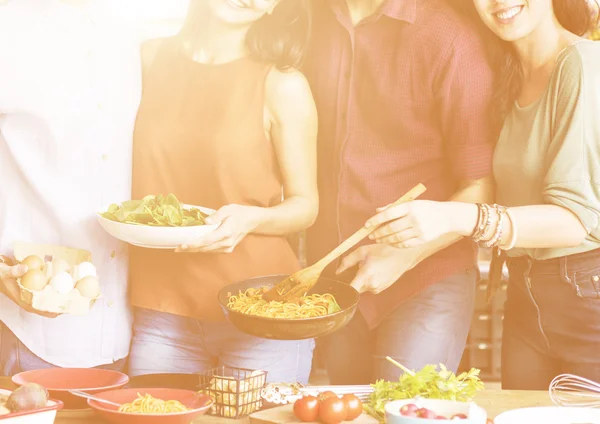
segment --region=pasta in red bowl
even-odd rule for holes
[[[188,390],[153,388],[136,388],[101,392],[94,396],[122,405],[118,407],[88,399],[88,404],[106,421],[116,424],[188,424],[207,412],[214,402],[208,395]]]

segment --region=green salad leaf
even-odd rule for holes
[[[420,398],[447,400],[466,402],[471,401],[476,394],[484,388],[484,383],[479,379],[480,370],[474,368],[457,376],[440,363],[439,368],[434,365],[428,365],[416,372],[405,372],[396,383],[380,380],[371,386],[374,390],[369,400],[364,406],[366,412],[381,422],[385,422],[385,414],[384,410],[385,404],[395,400]]]
[[[334,300],[328,304],[328,314],[332,314],[341,311],[341,308],[337,302],[337,301]]]
[[[135,225],[181,227],[205,225],[205,218],[209,215],[196,208],[184,208],[180,202],[174,194],[169,194],[165,196],[161,195],[150,195],[145,197],[141,200],[131,200],[119,204],[111,204],[107,211],[101,214],[104,218],[117,222]]]

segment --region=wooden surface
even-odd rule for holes
[[[108,422],[99,418],[91,411],[87,411],[83,413],[79,411],[78,412],[72,411],[59,411],[54,424],[109,424]],[[238,420],[234,420],[225,418],[205,415],[199,418],[190,424],[229,424],[227,423],[236,424],[249,424],[249,418],[243,418]]]
[[[552,406],[553,404],[549,396],[548,392],[528,391],[515,391],[487,390],[477,395],[475,402],[487,411],[488,416],[492,418],[506,411],[525,407],[544,406]],[[251,416],[250,420],[250,424],[286,424],[299,423],[300,421],[294,417],[291,404],[281,407],[256,413]],[[364,414],[354,422],[356,424],[377,424],[376,420]]]
[[[487,390],[476,396],[475,401],[478,405],[486,410],[489,417],[493,418],[506,411],[516,409],[528,407],[547,406],[555,406],[550,398],[548,391],[514,391],[492,390]]]
[[[475,402],[487,411],[489,417],[494,417],[505,411],[524,407],[547,406],[553,406],[547,391],[504,391],[495,389],[485,391],[476,396]],[[276,408],[258,412],[249,417],[237,420],[233,420],[220,417],[204,416],[197,420],[192,424],[283,424],[300,423],[293,415],[291,404]],[[97,418],[91,411],[59,411],[55,424],[106,424],[106,422]],[[352,423],[357,424],[376,424],[377,421],[368,416],[364,415]],[[16,388],[7,377],[0,377],[0,387],[12,390]]]

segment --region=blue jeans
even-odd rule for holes
[[[466,344],[474,308],[475,291],[478,272],[473,269],[454,275],[427,288],[401,305],[384,320],[376,329],[370,331],[359,312],[348,326],[319,341],[325,351],[325,361],[331,383],[337,385],[371,384],[380,379],[396,382],[402,372],[384,358],[390,356],[408,368],[417,370],[428,364],[437,364],[442,363],[455,372],[458,367]]]
[[[547,390],[552,378],[563,373],[570,373],[600,382],[600,250],[544,261],[534,261],[529,258],[510,259],[508,265],[510,275],[503,327],[502,358],[502,385],[504,389],[525,390]]]
[[[133,337],[129,367],[131,376],[158,373],[200,373],[222,365],[231,367],[264,370],[268,372],[267,382],[297,382],[307,385],[311,368],[314,345],[314,340],[290,341],[280,341],[257,338],[241,332],[228,322],[204,322],[191,318],[136,307],[135,312]]]
[[[12,332],[12,331],[0,321],[0,376],[12,376],[21,372],[33,370],[53,368],[53,365],[43,360],[30,351]],[[126,366],[126,358],[110,364],[97,367],[97,368],[113,370],[123,372]]]

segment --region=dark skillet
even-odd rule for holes
[[[297,340],[321,337],[338,330],[348,324],[356,310],[359,298],[359,294],[352,286],[343,282],[326,278],[320,278],[309,294],[315,293],[320,294],[330,293],[335,297],[341,309],[339,312],[322,317],[298,319],[280,319],[259,317],[232,311],[227,308],[229,296],[251,288],[271,287],[288,277],[288,275],[274,275],[254,278],[226,286],[219,293],[218,297],[222,308],[228,320],[236,327],[244,333],[263,338],[281,340]]]

